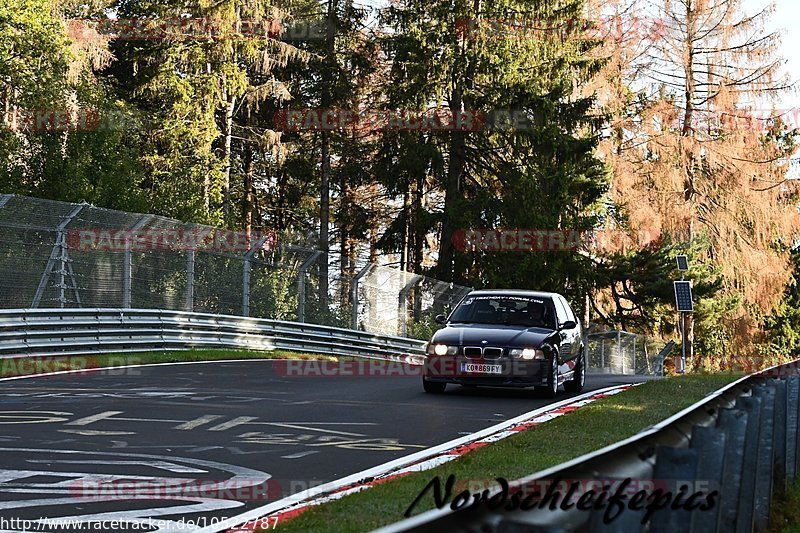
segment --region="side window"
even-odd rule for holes
[[[558,320],[559,325],[560,324],[570,320],[566,305],[560,297],[554,297],[554,301]]]
[[[566,299],[563,299],[564,306],[565,306],[568,318],[568,319],[577,323],[579,322],[577,319],[570,306]]]

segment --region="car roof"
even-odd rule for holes
[[[492,295],[501,296],[505,295],[510,296],[530,297],[541,298],[552,298],[556,296],[561,296],[557,293],[526,290],[504,289],[480,289],[470,292],[468,296],[482,296],[480,295],[488,296]]]

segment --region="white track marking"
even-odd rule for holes
[[[205,415],[184,423],[174,427],[174,429],[181,430],[191,430],[203,425],[214,421],[222,417],[222,415]]]
[[[64,425],[79,426],[85,426],[101,420],[114,417],[115,415],[122,414],[124,411],[106,411],[100,413],[83,418],[70,422],[69,422]]]
[[[297,424],[282,423],[270,422],[262,422],[253,424],[258,424],[275,426],[293,429],[298,429],[318,432],[335,434],[347,436],[358,437],[363,437],[367,435],[357,433],[338,431],[319,428],[310,427]]]
[[[209,428],[208,431],[224,431],[231,428],[241,425],[247,424],[252,421],[257,420],[258,417],[245,416],[240,416],[228,421],[213,427]]]
[[[75,434],[83,436],[114,436],[133,435],[137,434],[135,432],[119,431],[86,430],[74,429],[59,429],[58,432],[71,434]]]
[[[227,530],[244,523],[271,515],[281,511],[317,500],[335,499],[336,495],[327,498],[323,495],[350,485],[361,483],[366,479],[372,479],[405,469],[419,462],[431,459],[447,451],[488,437],[555,410],[601,394],[616,394],[631,385],[627,384],[597,390],[542,407],[464,437],[458,438],[447,442],[368,469],[312,488],[230,518],[217,524],[200,529],[197,533],[215,533]],[[356,489],[348,489],[349,493]]]
[[[286,459],[298,459],[310,455],[315,454],[320,452],[316,451],[312,451],[314,450],[310,451],[301,452],[289,455],[281,456],[281,458]]]
[[[21,470],[13,471],[0,470],[0,478],[6,482],[21,480],[4,489],[0,488],[0,492],[29,493],[43,494],[44,488],[49,498],[0,502],[0,509],[11,509],[27,507],[51,507],[63,504],[73,510],[85,495],[97,501],[128,501],[119,494],[106,495],[102,494],[74,494],[75,488],[83,488],[82,481],[90,490],[100,480],[107,481],[141,479],[150,481],[154,480],[177,486],[187,482],[197,482],[193,479],[146,476],[134,476],[123,474],[106,474],[71,472],[57,472]],[[45,463],[65,462],[69,463],[114,464],[141,464],[174,471],[208,472],[215,469],[234,476],[223,481],[212,481],[202,486],[205,491],[224,491],[237,486],[261,486],[272,477],[267,473],[235,465],[197,459],[181,458],[160,455],[107,452],[90,452],[75,450],[59,450],[0,447],[0,453],[41,453],[60,455],[64,459],[40,460]],[[37,521],[44,526],[62,523],[86,523],[104,520],[123,521],[132,524],[147,524],[149,518],[178,514],[191,514],[212,512],[240,507],[245,504],[236,500],[196,497],[188,496],[180,499],[194,503],[175,506],[166,505],[156,508],[102,512],[94,514],[57,517],[53,516]],[[64,482],[27,484],[24,479],[33,476],[47,476],[73,478]],[[165,520],[166,525],[157,531],[161,532],[187,530],[188,524]],[[100,457],[125,457],[121,460],[104,461]],[[72,457],[98,457],[87,461],[70,459]],[[162,491],[163,487],[159,485],[155,490]],[[63,497],[72,492],[72,498]],[[192,467],[179,464],[188,463]]]

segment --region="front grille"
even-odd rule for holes
[[[504,351],[502,348],[492,347],[465,347],[463,352],[466,357],[478,358],[480,357],[494,359],[502,357]]]
[[[497,358],[502,357],[503,353],[503,348],[487,347],[483,349],[483,354],[485,358]]]
[[[480,357],[482,354],[482,348],[478,347],[465,347],[464,350],[464,355],[467,357]]]

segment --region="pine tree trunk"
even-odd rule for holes
[[[319,250],[323,252],[319,260],[319,297],[320,309],[324,311],[328,309],[328,271],[330,200],[330,142],[328,132],[322,131],[322,148],[321,152],[322,162],[322,174],[320,194],[320,225]]]
[[[230,209],[230,185],[232,161],[232,153],[231,155],[233,128],[233,118],[237,97],[231,96],[226,103],[223,156],[224,162],[223,205],[223,213],[224,219],[227,223]]]

